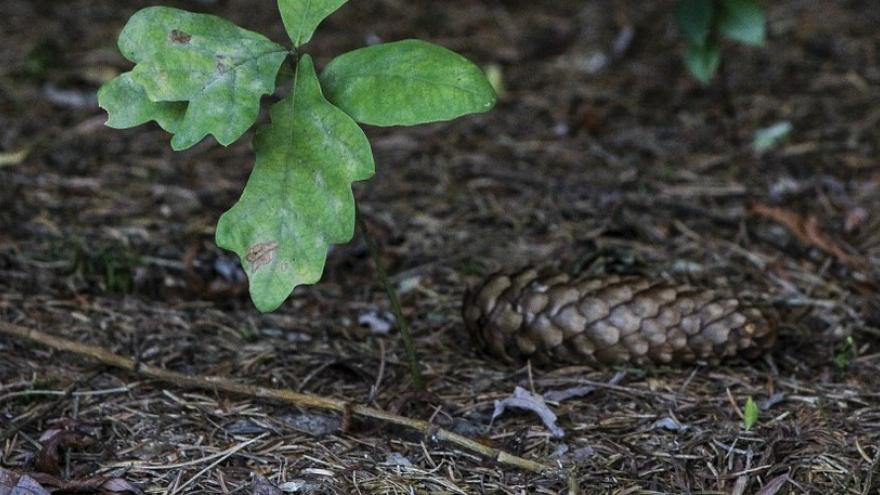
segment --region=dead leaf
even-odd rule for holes
[[[859,207],[854,207],[849,210],[845,218],[844,227],[844,231],[847,233],[852,233],[861,227],[869,219],[869,213],[865,208]]]
[[[42,441],[42,448],[38,454],[35,463],[35,467],[39,472],[55,475],[61,475],[61,449],[84,448],[95,444],[95,439],[83,433],[76,431],[65,430],[63,431],[56,431],[55,434]]]
[[[282,490],[277,487],[264,477],[259,475],[255,475],[250,488],[250,493],[253,495],[283,495]]]
[[[0,468],[0,495],[50,495],[50,493],[41,486],[37,481],[25,474],[19,474],[12,471]]]
[[[142,495],[142,491],[130,482],[122,478],[109,478],[100,485],[100,488],[103,492],[113,494],[119,494]]]
[[[362,313],[358,317],[358,325],[365,328],[368,328],[372,334],[381,335],[387,335],[393,327],[394,319],[393,315],[387,312],[381,312],[375,308]]]
[[[565,431],[556,424],[557,417],[547,405],[541,395],[534,394],[518,386],[514,390],[513,395],[501,401],[495,401],[495,408],[492,417],[492,421],[499,417],[507,408],[514,408],[528,410],[538,415],[546,427],[554,437],[560,438],[565,436]]]
[[[763,488],[754,495],[774,495],[787,483],[789,479],[788,474],[784,474],[774,478],[765,484]]]
[[[80,480],[63,480],[53,475],[45,473],[17,473],[13,471],[0,468],[0,495],[34,495],[73,494],[129,495],[144,495],[140,489],[126,480],[117,477],[97,476]]]
[[[53,475],[44,473],[31,473],[31,476],[52,494],[90,494],[97,493],[103,495],[143,495],[143,492],[137,487],[124,479],[106,476],[96,476],[84,479],[64,480]]]
[[[771,220],[787,228],[803,244],[817,248],[835,257],[842,263],[852,267],[859,268],[865,267],[867,263],[863,257],[847,253],[845,249],[835,242],[826,234],[822,230],[816,217],[812,215],[806,218],[794,211],[761,203],[754,203],[750,209],[751,213]]]

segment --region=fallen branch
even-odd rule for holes
[[[494,460],[499,463],[537,473],[551,471],[553,467],[510,454],[502,450],[490,447],[448,430],[436,427],[426,421],[409,418],[378,409],[350,403],[342,400],[295,392],[287,389],[278,389],[237,383],[221,377],[191,376],[138,362],[96,346],[84,344],[55,336],[22,326],[0,322],[0,333],[34,342],[54,349],[92,358],[106,365],[129,371],[145,377],[167,382],[179,387],[222,392],[294,404],[298,406],[335,411],[345,415],[350,414],[378,420],[415,430],[433,440],[448,442]]]

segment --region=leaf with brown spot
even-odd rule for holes
[[[222,145],[228,145],[240,138],[257,120],[261,96],[274,93],[277,73],[288,54],[287,49],[262,35],[242,28],[217,16],[194,13],[168,7],[149,7],[139,11],[131,17],[119,37],[119,49],[125,57],[136,64],[130,75],[132,81],[143,90],[149,101],[158,104],[184,105],[185,109],[173,129],[172,147],[177,151],[191,147],[210,134]]]
[[[219,219],[216,236],[217,244],[238,254],[249,281],[251,297],[258,309],[265,312],[277,309],[298,285],[315,283],[321,278],[329,245],[350,241],[354,232],[355,208],[351,182],[370,178],[375,170],[370,144],[363,132],[351,118],[324,99],[311,58],[305,54],[297,66],[291,94],[271,108],[271,123],[260,128],[254,142],[257,162],[239,201]]]

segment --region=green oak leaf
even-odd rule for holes
[[[685,57],[685,62],[688,68],[694,77],[704,84],[708,84],[714,76],[721,62],[721,53],[719,43],[709,43],[705,45],[699,45],[689,44]]]
[[[133,81],[143,87],[149,99],[155,102],[184,101],[189,103],[172,140],[172,147],[177,150],[189,148],[211,133],[223,145],[230,145],[252,126],[258,115],[261,96],[275,92],[276,74],[288,53],[286,49],[261,35],[241,28],[226,20],[212,15],[194,13],[167,7],[150,7],[137,12],[129,21],[120,35],[119,47],[124,56],[137,64],[131,73]]]
[[[295,47],[299,47],[309,41],[319,24],[327,17],[348,1],[346,0],[278,0],[278,6],[287,32]]]
[[[130,73],[123,73],[102,86],[98,93],[98,105],[108,112],[109,118],[106,125],[112,128],[122,129],[134,127],[152,121],[156,121],[160,127],[171,133],[175,132],[186,111],[187,104],[183,102],[152,102],[142,87],[133,80]]]
[[[714,0],[679,0],[675,9],[675,15],[680,31],[689,44],[694,45],[704,45],[708,39],[711,32],[715,7]]]
[[[322,73],[321,80],[328,99],[359,122],[376,126],[410,125],[449,120],[468,114],[489,111],[496,103],[496,95],[490,83],[481,69],[464,57],[445,48],[421,40],[405,40],[397,42],[376,45],[352,51],[337,57],[330,62]]]
[[[348,242],[354,233],[355,205],[350,183],[371,177],[375,171],[372,153],[365,134],[351,118],[324,98],[311,58],[305,54],[298,64],[291,94],[271,108],[271,123],[259,129],[255,140],[256,164],[238,203],[220,218],[215,239],[219,246],[237,253],[248,276],[252,300],[260,311],[269,312],[280,306],[298,284],[315,284],[321,277],[329,244]]]
[[[765,19],[763,11],[756,0],[721,0],[721,14],[718,25],[719,31],[730,39],[754,46],[760,46],[764,44],[765,38]]]

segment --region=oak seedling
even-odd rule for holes
[[[319,74],[311,57],[301,50],[324,19],[345,4],[347,0],[277,0],[278,10],[291,42],[289,48],[217,16],[158,6],[135,12],[119,36],[119,50],[135,67],[105,84],[99,92],[99,105],[109,113],[108,127],[129,128],[153,121],[172,135],[171,145],[176,151],[190,148],[211,134],[224,147],[238,140],[256,123],[263,95],[274,95],[282,66],[292,64],[293,74],[289,93],[270,108],[271,122],[258,127],[253,144],[257,162],[238,202],[219,219],[215,240],[220,247],[236,252],[248,277],[251,297],[257,308],[265,312],[277,309],[298,285],[317,283],[321,278],[329,245],[348,242],[354,233],[356,211],[351,182],[366,180],[375,173],[370,143],[358,124],[381,126],[405,126],[441,121],[490,110],[496,102],[495,92],[481,69],[459,54],[429,42],[412,39],[369,46],[337,56]]]

